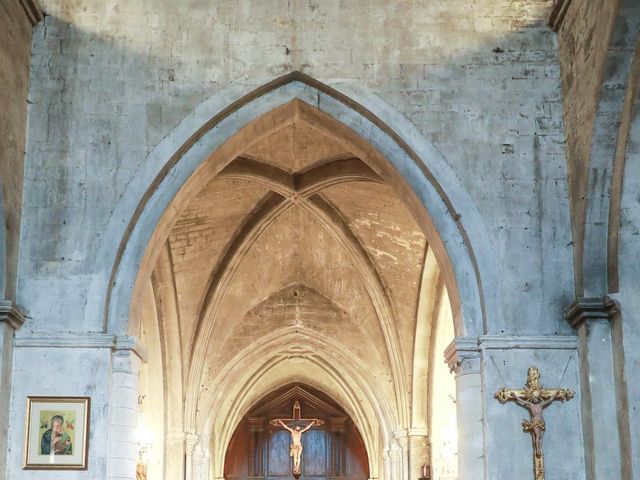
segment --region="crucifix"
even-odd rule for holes
[[[312,428],[323,425],[324,421],[317,419],[306,419],[301,417],[301,409],[300,402],[296,400],[293,407],[292,417],[287,419],[274,419],[269,422],[274,426],[280,426],[287,430],[291,435],[290,456],[293,460],[293,475],[297,480],[301,475],[301,459],[303,447],[302,444],[302,434]]]
[[[574,397],[574,390],[557,388],[545,389],[540,383],[540,374],[537,367],[529,367],[527,381],[524,389],[510,389],[503,387],[494,395],[502,404],[512,401],[529,411],[530,420],[523,420],[522,425],[524,432],[532,434],[534,473],[534,480],[545,480],[544,465],[544,457],[542,445],[543,436],[546,428],[543,416],[543,410],[556,401],[568,401]]]

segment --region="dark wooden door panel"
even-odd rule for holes
[[[273,432],[269,437],[268,446],[268,476],[282,476],[289,477],[291,470],[291,459],[289,455],[289,436],[287,432],[281,431]]]
[[[313,430],[306,433],[303,444],[304,448],[302,458],[302,469],[306,479],[315,475],[321,478],[325,478],[328,473],[327,468],[327,463],[326,432],[321,430]]]
[[[302,419],[316,418],[322,421],[322,425],[317,425],[303,434],[302,473],[300,480],[367,480],[369,476],[367,453],[359,432],[347,414],[332,399],[312,388],[298,384],[293,384],[282,388],[264,398],[252,409],[238,426],[227,451],[225,462],[225,477],[229,480],[292,480],[293,463],[289,453],[291,438],[289,432],[269,423],[276,418],[291,418],[293,407],[297,401],[301,407]]]

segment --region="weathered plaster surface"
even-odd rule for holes
[[[6,229],[6,271],[0,271],[0,291],[5,287],[5,273],[6,281],[6,299],[16,300],[16,275],[18,260],[22,203],[24,159],[27,119],[27,95],[29,84],[29,75],[32,23],[19,0],[1,0],[0,5],[0,78],[0,145],[0,182],[2,189],[5,218],[1,220],[0,228]],[[4,258],[0,263],[3,267]]]
[[[616,1],[599,0],[595,1],[578,0],[571,2],[564,21],[558,33],[560,50],[560,63],[562,67],[562,86],[567,145],[567,169],[570,195],[572,203],[573,240],[575,253],[576,271],[582,272],[582,253],[584,238],[584,225],[586,210],[586,196],[588,169],[591,145],[591,137],[597,106],[597,99],[602,78],[602,69],[613,21]],[[577,294],[581,295],[582,285],[576,285]],[[582,283],[581,272],[577,277]]]
[[[74,479],[72,480],[106,478],[107,464],[106,452],[108,443],[109,385],[104,378],[109,378],[111,350],[107,348],[84,347],[54,348],[49,346],[38,348],[17,346],[14,351],[14,373],[16,380],[13,390],[11,427],[9,431],[6,479]],[[26,398],[33,395],[48,396],[91,396],[91,427],[89,439],[89,469],[85,471],[50,471],[46,472],[22,470]],[[67,342],[74,342],[74,337],[70,336]]]
[[[47,2],[49,18],[37,31],[34,43],[27,178],[25,231],[20,296],[29,300],[33,328],[64,329],[62,317],[81,319],[85,314],[86,286],[97,272],[91,253],[97,248],[113,207],[149,151],[186,112],[231,80],[269,78],[297,68],[321,80],[343,78],[362,82],[407,116],[429,140],[441,150],[474,199],[489,226],[491,239],[505,268],[501,286],[486,285],[504,291],[506,324],[492,326],[498,331],[539,330],[544,320],[548,332],[566,329],[558,314],[570,295],[571,254],[560,113],[559,69],[551,32],[544,25],[547,3],[512,2],[512,8],[498,11],[490,1],[446,3],[367,3],[262,2],[240,6],[231,1],[212,5],[195,2],[172,7],[154,2],[129,2],[118,4],[86,3],[81,10],[64,1]],[[99,318],[86,319],[86,329],[100,330]],[[518,327],[512,322],[523,315],[536,320]]]
[[[116,247],[104,231],[114,220],[116,205],[140,180],[146,156],[188,112],[232,83],[250,87],[296,69],[328,83],[343,80],[362,84],[409,119],[420,133],[440,150],[480,211],[501,278],[482,287],[499,299],[502,316],[489,309],[485,334],[544,334],[573,333],[560,314],[573,297],[572,243],[581,237],[585,171],[595,107],[590,101],[599,87],[600,42],[606,35],[608,2],[573,1],[560,36],[560,60],[552,34],[544,24],[549,2],[512,1],[503,9],[490,0],[434,2],[327,2],[270,0],[259,2],[170,2],[136,0],[123,2],[48,0],[46,22],[37,28],[33,46],[18,299],[30,313],[24,336],[40,331],[103,331],[102,307],[89,285],[107,289],[104,273],[113,265],[98,262],[95,252]],[[258,327],[269,330],[286,323],[342,339],[362,358],[360,327],[372,338],[368,375],[381,383],[390,375],[369,301],[352,301],[338,286],[349,285],[351,295],[367,297],[336,243],[306,213],[293,209],[257,247],[228,298],[216,343],[204,353],[213,360],[204,377],[212,380],[236,350],[245,349]],[[507,345],[479,348],[473,370],[457,376],[458,400],[472,415],[461,418],[459,434],[473,436],[466,451],[485,453],[460,466],[469,479],[487,465],[486,479],[499,478],[505,473],[524,477],[530,473],[530,442],[520,429],[521,410],[496,403],[491,394],[504,383],[519,386],[531,361],[540,366],[546,379],[579,390],[575,348],[524,347]],[[211,267],[228,239],[267,190],[217,178],[196,196],[172,232],[167,249],[173,271],[179,342],[188,358],[199,302]],[[365,240],[364,248],[381,269],[398,315],[406,370],[411,371],[411,332],[423,239],[383,190],[334,187],[326,194],[342,208],[349,226]],[[48,373],[50,381],[42,393],[89,394],[96,397],[94,432],[107,430],[109,386],[69,369],[82,361],[96,378],[108,379],[111,369],[109,350],[17,346],[15,365],[21,381],[13,393],[13,410],[41,384],[36,372],[69,359],[71,363]],[[549,411],[548,466],[552,478],[583,479],[579,397]],[[358,368],[331,377],[328,347],[311,335],[300,345],[305,357],[293,370],[301,377],[317,375],[360,421],[376,417],[376,399],[359,384],[350,399],[340,381],[358,378]],[[325,155],[341,155],[341,149],[293,127],[249,150],[292,172]],[[259,389],[249,390],[235,378],[227,379],[229,397],[211,399],[217,414],[248,405],[251,398],[287,379],[292,367],[279,363],[269,375],[259,376],[255,363],[239,369],[243,380],[255,378]],[[93,439],[91,456],[98,459],[90,473],[74,473],[71,478],[103,478],[107,475],[106,439]],[[379,428],[389,439],[396,413],[392,408],[381,426],[372,421],[364,437],[375,447]],[[21,451],[10,450],[10,479],[39,478],[19,469]],[[252,360],[293,353],[276,339],[263,345],[274,350]],[[633,252],[633,221],[624,223],[622,249]],[[219,422],[203,433],[200,447],[224,430]],[[21,412],[9,432],[14,445],[20,444]],[[407,249],[410,268],[399,268],[392,259]],[[263,253],[281,260],[275,266],[259,265]],[[567,168],[562,123],[562,106],[567,123]],[[574,236],[569,225],[569,190],[573,200]],[[627,219],[634,197],[623,198],[622,210]],[[328,253],[325,257],[309,254],[319,242]],[[308,282],[295,301],[290,298],[301,280]],[[372,207],[378,216],[367,216],[363,205]],[[340,327],[347,316],[357,324]],[[310,232],[310,238],[297,238],[299,231]],[[342,267],[330,269],[330,260]]]
[[[527,478],[532,475],[533,465],[531,435],[522,431],[522,419],[529,419],[529,413],[514,403],[501,404],[493,395],[502,387],[521,388],[525,385],[527,369],[531,366],[537,366],[541,373],[541,383],[549,389],[560,386],[578,391],[579,386],[577,346],[572,337],[564,337],[568,340],[554,348],[551,343],[556,339],[545,339],[537,346],[524,345],[515,349],[506,349],[506,344],[481,346],[483,353],[486,412],[487,443],[486,452],[489,467],[487,478]],[[582,452],[581,406],[579,397],[567,402],[556,402],[544,411],[546,426],[544,443],[546,474],[550,478],[562,480],[585,479]],[[509,458],[508,462],[501,462],[499,458]]]
[[[632,456],[629,460],[633,467],[634,475],[640,475],[640,458],[636,453],[640,448],[640,386],[631,372],[637,372],[640,367],[640,354],[637,346],[640,345],[640,297],[637,292],[640,281],[640,268],[637,261],[623,261],[628,258],[637,258],[640,253],[640,91],[636,90],[634,104],[634,114],[630,130],[630,135],[625,157],[625,166],[620,213],[620,259],[620,294],[612,297],[622,305],[622,316],[621,327],[624,335],[622,343],[625,349],[617,354],[623,357],[627,392],[626,401],[621,402],[621,406],[628,409],[630,428]]]

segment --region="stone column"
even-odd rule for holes
[[[184,475],[185,445],[185,434],[182,432],[170,432],[166,435],[165,444],[166,457],[165,460],[165,470],[167,478],[177,478],[181,480]]]
[[[198,442],[193,449],[191,457],[192,471],[192,475],[191,479],[187,478],[189,480],[209,480],[209,474],[210,458],[206,449],[202,449],[202,445]]]
[[[199,442],[199,435],[188,433],[185,437],[185,480],[197,480],[197,469],[196,460],[193,458],[198,456],[195,450]]]
[[[570,306],[564,315],[566,320],[578,331],[583,433],[584,437],[586,478],[590,480],[605,478],[609,480],[621,479],[620,435],[618,426],[617,391],[621,387],[616,384],[617,373],[614,363],[614,348],[612,336],[612,321],[618,313],[617,304],[605,296],[597,298],[580,298]]]
[[[458,439],[458,449],[459,479],[464,480],[481,480],[486,478],[485,470],[483,398],[483,390],[481,372],[481,358],[477,338],[457,338],[445,349],[445,359],[456,379],[456,396]]]
[[[420,478],[422,465],[426,465],[430,464],[429,459],[429,438],[427,428],[410,428],[408,432],[409,466],[409,479],[412,480]]]
[[[22,325],[24,321],[24,315],[10,302],[0,302],[0,403],[3,407],[0,408],[0,478],[4,477],[6,469],[6,463],[7,443],[11,394],[12,390],[13,344],[14,334]]]
[[[402,453],[400,447],[396,444],[384,452],[384,479],[399,479],[401,480],[406,478],[406,471],[403,476],[401,465],[402,465]]]
[[[208,449],[204,449],[202,452],[202,476],[201,480],[209,480],[211,472],[211,458],[210,453]]]
[[[136,480],[136,466],[138,458],[137,432],[138,420],[139,371],[142,363],[146,360],[146,353],[143,347],[135,337],[116,337],[115,345],[112,356],[111,388],[110,397],[111,403],[110,408],[108,476],[109,480]]]
[[[395,432],[395,438],[398,446],[396,460],[397,465],[396,469],[398,476],[393,478],[408,478],[409,470],[409,438],[407,430],[399,430]]]

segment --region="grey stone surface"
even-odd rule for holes
[[[528,367],[535,366],[540,369],[542,385],[549,388],[562,387],[579,391],[578,358],[575,340],[572,348],[570,343],[561,348],[506,349],[492,348],[483,350],[483,363],[484,369],[483,382],[485,403],[486,452],[488,469],[487,478],[533,478],[533,455],[531,435],[522,431],[521,420],[530,418],[528,412],[511,402],[503,405],[493,396],[501,387],[522,388],[526,381]],[[546,477],[561,480],[585,479],[584,469],[580,394],[568,402],[555,402],[544,411],[546,426],[544,438]]]
[[[635,477],[640,474],[640,417],[640,384],[637,380],[636,372],[640,371],[640,313],[640,295],[638,295],[638,285],[640,281],[640,265],[636,260],[640,254],[640,108],[640,96],[636,86],[636,96],[634,100],[635,111],[630,132],[629,144],[626,151],[623,192],[620,213],[620,272],[620,293],[611,297],[621,305],[622,326],[623,336],[621,340],[622,346],[616,345],[624,359],[624,373],[626,402],[622,403],[622,408],[627,408],[630,427],[630,461]]]
[[[224,85],[239,79],[267,79],[297,68],[321,80],[345,78],[363,84],[410,119],[421,133],[440,150],[470,193],[488,227],[491,243],[504,272],[498,284],[484,287],[514,300],[503,304],[505,325],[493,324],[495,331],[537,330],[541,327],[511,325],[515,315],[514,305],[522,305],[532,317],[548,319],[547,332],[568,329],[558,316],[570,297],[571,250],[563,156],[559,71],[552,33],[544,26],[545,3],[514,2],[515,9],[496,11],[491,2],[480,2],[470,11],[466,2],[449,2],[446,9],[434,4],[359,4],[284,2],[250,4],[238,9],[236,2],[220,2],[203,14],[204,5],[194,3],[176,7],[158,3],[129,2],[109,6],[88,2],[80,11],[65,2],[47,2],[47,22],[36,30],[33,50],[29,150],[27,154],[25,212],[20,296],[37,300],[29,302],[34,329],[65,329],[60,319],[69,315],[89,330],[101,329],[99,315],[84,316],[93,294],[85,288],[103,269],[88,252],[95,252],[103,241],[102,232],[110,220],[112,207],[136,178],[149,151],[185,114]],[[380,27],[403,24],[402,32],[378,35]]]
[[[487,480],[531,477],[531,440],[519,424],[528,413],[512,404],[502,405],[492,397],[501,386],[523,386],[529,365],[540,367],[544,385],[575,389],[578,395],[567,404],[554,404],[546,412],[545,452],[548,478],[559,480],[640,476],[640,386],[633,376],[640,367],[639,271],[640,125],[636,81],[606,67],[621,54],[628,72],[638,71],[637,24],[624,21],[638,11],[631,1],[572,0],[556,37],[545,25],[551,1],[491,0],[428,2],[269,0],[260,1],[46,0],[47,19],[37,26],[29,53],[30,20],[18,0],[0,0],[0,111],[0,172],[7,223],[6,248],[6,296],[27,308],[28,321],[16,339],[1,321],[2,401],[11,398],[6,479],[131,478],[137,372],[113,371],[119,357],[112,350],[135,348],[112,337],[129,329],[131,294],[146,244],[166,206],[189,176],[216,147],[247,122],[290,99],[299,98],[344,122],[388,157],[433,214],[447,195],[460,217],[434,215],[468,305],[459,333],[467,335],[457,374],[461,478]],[[21,470],[25,396],[34,395],[91,395],[93,404],[88,472],[36,472]],[[419,154],[436,179],[430,187],[394,143],[355,113],[308,86],[292,84],[237,113],[189,150],[156,190],[153,181],[178,148],[214,114],[266,82],[293,71],[302,71],[368,108]],[[611,293],[621,308],[621,323],[579,344],[561,313],[587,286],[592,295]],[[402,474],[402,451],[391,440],[395,425],[384,425],[389,458],[385,478]],[[208,453],[199,443],[188,465],[207,479]],[[156,208],[144,209],[138,224],[134,215],[149,188]],[[611,382],[586,388],[588,363],[593,373]],[[584,424],[590,420],[603,435],[591,445]],[[117,250],[128,232],[132,239],[124,253]],[[28,139],[23,156],[28,89]],[[7,366],[12,365],[15,386],[8,383]],[[585,240],[597,254],[584,256]],[[473,247],[474,259],[465,253],[465,241]],[[598,453],[594,471],[584,467]],[[617,283],[610,282],[613,262]],[[578,348],[587,359],[580,366]],[[609,198],[619,198],[619,211]]]
[[[16,276],[18,261],[22,203],[24,160],[27,117],[27,95],[29,83],[29,73],[32,19],[27,14],[24,6],[38,2],[14,0],[1,0],[0,5],[0,66],[0,130],[0,183],[2,187],[4,210],[1,218],[0,237],[5,237],[6,256],[4,246],[0,241],[0,254],[5,257],[1,262],[0,282],[1,298],[15,300],[16,292]]]

